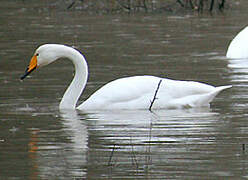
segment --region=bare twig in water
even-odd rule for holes
[[[160,85],[162,81],[162,78],[159,82],[156,90],[152,101],[151,102],[149,109],[150,112],[151,110],[151,109],[156,99],[157,99],[156,96],[158,92]]]
[[[146,146],[146,150],[145,163],[146,161],[145,168],[147,174],[149,171],[150,164],[151,166],[152,164],[151,149],[151,143],[152,133],[152,129],[153,125],[151,120],[150,124],[148,138],[149,138],[148,142],[148,146]]]
[[[138,163],[134,150],[134,146],[132,142],[132,139],[130,139],[130,143],[132,148],[132,157],[131,155],[132,160],[132,164],[136,166],[137,170],[139,166]]]
[[[113,165],[111,163],[112,159],[115,149],[115,145],[114,143],[113,149],[112,149],[110,157],[108,162],[108,166]]]

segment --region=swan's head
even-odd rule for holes
[[[33,71],[37,68],[47,65],[53,62],[59,58],[62,57],[65,52],[67,52],[64,50],[70,47],[68,47],[63,45],[55,44],[44,44],[46,45],[41,45],[35,52],[33,56],[30,61],[29,65],[25,72],[25,74],[20,78],[23,79],[27,76]]]

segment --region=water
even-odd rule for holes
[[[215,179],[231,177],[238,179],[247,178],[247,140],[248,136],[247,109],[247,64],[245,60],[229,60],[224,57],[229,42],[240,29],[246,25],[247,19],[245,8],[211,16],[207,15],[146,14],[132,15],[89,15],[76,11],[66,11],[50,8],[48,1],[33,4],[21,1],[6,1],[1,1],[0,14],[1,28],[0,61],[0,179],[109,179],[113,178],[128,179]],[[132,111],[78,112],[74,111],[60,112],[57,107],[64,91],[73,76],[73,67],[69,61],[62,60],[44,68],[36,70],[30,77],[21,82],[19,78],[23,74],[36,47],[44,43],[58,43],[72,45],[81,50],[87,58],[90,70],[90,75],[86,90],[79,101],[82,101],[105,83],[120,77],[146,74],[167,77],[174,79],[183,79],[207,82],[214,85],[225,85],[232,84],[234,87],[219,94],[211,104],[211,108],[178,110],[144,111]]]

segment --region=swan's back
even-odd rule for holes
[[[151,102],[154,98],[156,90],[158,90],[154,103],[152,108],[156,109],[161,108],[178,108],[177,106],[186,106],[189,105],[190,97],[194,97],[194,101],[199,96],[208,94],[214,91],[216,87],[202,83],[190,81],[185,81],[173,80],[151,76],[133,76],[135,77],[130,77],[118,79],[111,82],[102,87],[98,90],[88,99],[82,104],[77,109],[149,109]],[[161,84],[159,85],[160,80],[162,80]],[[185,105],[184,102],[187,104]]]
[[[228,58],[237,59],[248,58],[248,48],[247,44],[248,40],[248,27],[246,27],[236,35],[236,36],[231,42],[228,48],[226,56]]]

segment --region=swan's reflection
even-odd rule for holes
[[[145,167],[149,164],[158,165],[161,161],[170,163],[171,159],[176,159],[179,157],[185,158],[185,156],[190,156],[187,158],[200,158],[205,155],[205,146],[203,150],[201,145],[211,144],[215,142],[215,137],[219,129],[216,125],[219,121],[219,114],[211,111],[209,108],[196,108],[198,109],[170,110],[161,110],[152,112],[148,111],[93,111],[89,112],[69,111],[61,111],[56,120],[61,123],[59,132],[52,130],[41,130],[33,129],[35,136],[33,139],[38,143],[31,143],[33,158],[39,173],[37,176],[48,179],[56,174],[59,177],[77,177],[82,178],[89,177],[94,179],[94,177],[100,177],[104,174],[109,177],[113,174],[108,172],[109,168],[114,168],[114,165],[120,165],[116,168],[124,172],[129,170],[135,166],[136,169]],[[191,149],[187,148],[191,144],[193,144],[192,148],[197,146],[200,152],[191,154]],[[57,140],[53,144],[49,138],[51,136]],[[44,143],[48,148],[44,148]],[[43,138],[48,136],[48,139]],[[42,138],[42,131],[44,132]]]
[[[248,95],[247,97],[248,91],[247,92],[248,80],[248,59],[228,59],[228,66],[230,73],[229,77],[232,85],[233,85],[234,92],[233,92],[231,97],[230,97],[233,109],[235,109],[235,111],[242,111],[247,109],[247,101]]]
[[[88,116],[90,119],[88,127],[89,132],[89,136],[94,135],[94,137],[98,136],[100,140],[105,140],[104,144],[109,145],[109,147],[113,147],[113,144],[123,144],[142,145],[153,142],[154,143],[169,143],[180,142],[184,141],[189,138],[185,136],[185,129],[188,132],[193,131],[197,129],[197,131],[214,128],[211,124],[218,116],[218,114],[213,112],[208,108],[197,108],[195,109],[187,109],[181,110],[177,109],[173,110],[161,110],[152,112],[139,110],[137,111],[106,111],[102,112],[92,111]],[[124,146],[122,150],[125,150]],[[129,151],[128,147],[126,150]]]
[[[32,160],[35,171],[37,176],[45,179],[51,179],[49,178],[59,177],[59,179],[65,179],[65,177],[86,177],[86,172],[83,167],[87,164],[87,153],[88,134],[87,127],[84,122],[80,120],[80,116],[78,116],[77,111],[61,111],[59,115],[47,120],[56,121],[49,124],[43,123],[42,121],[47,121],[45,117],[37,115],[37,119],[41,120],[42,123],[38,128],[30,128],[31,138],[29,144],[29,156]],[[50,125],[54,123],[56,125]]]
[[[121,176],[121,172],[134,171],[146,172],[150,168],[147,166],[152,166],[158,168],[163,166],[168,163],[174,167],[174,160],[181,159],[197,159],[206,158],[208,150],[204,148],[210,144],[216,143],[215,140],[220,127],[215,125],[219,123],[219,113],[212,112],[209,108],[199,108],[201,109],[167,110],[161,110],[152,112],[146,111],[106,111],[102,112],[96,111],[89,112],[87,115],[88,119],[88,132],[89,136],[87,169],[87,175],[93,179],[104,175],[110,178],[113,176],[112,171],[113,169],[120,173],[113,174],[116,177]],[[196,153],[192,153],[193,148],[197,149]]]
[[[78,115],[77,111],[73,110],[60,110],[60,115],[63,121],[64,128],[66,129],[67,133],[69,133],[69,136],[72,143],[71,144],[72,149],[76,151],[83,151],[87,150],[88,136],[87,126],[81,121],[80,122],[80,118]]]
[[[245,80],[246,78],[247,80],[248,70],[248,59],[229,59],[228,61],[228,65],[227,65],[228,67],[232,72],[234,76],[233,80],[237,79],[241,79],[240,78]],[[233,77],[232,75],[231,77]],[[236,76],[237,75],[239,76]]]
[[[241,69],[247,69],[248,67],[248,59],[229,59],[229,62],[228,67],[231,68],[240,70]]]
[[[230,69],[232,73],[230,77],[233,83],[234,82],[238,82],[242,83],[243,82],[247,82],[248,80],[248,59],[229,59],[228,61],[229,65],[228,63],[228,68]]]

